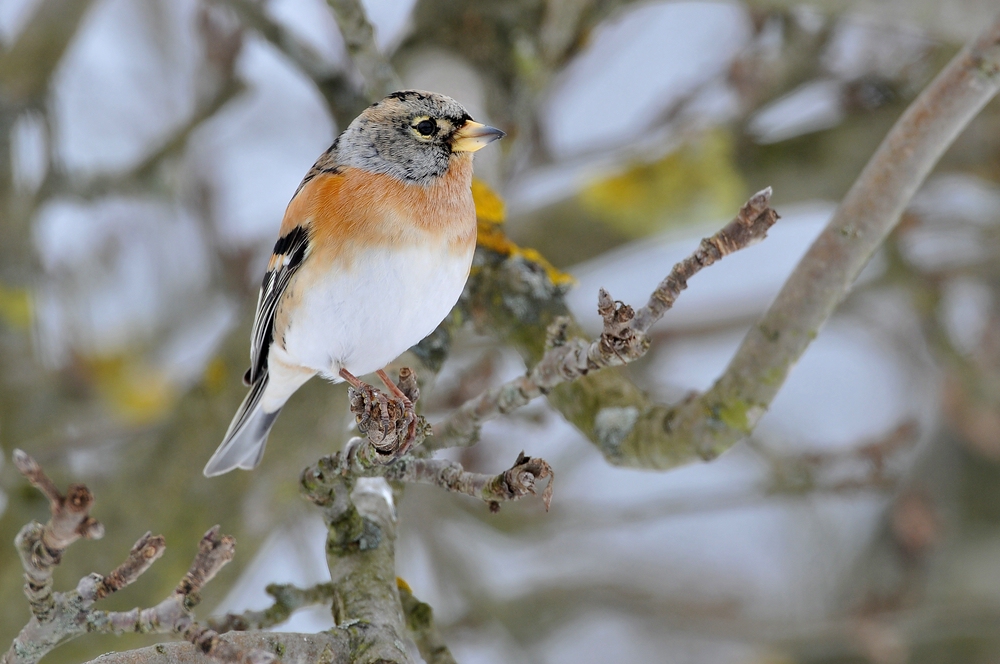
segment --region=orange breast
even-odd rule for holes
[[[454,156],[447,174],[426,185],[404,183],[388,175],[374,174],[353,168],[345,168],[341,173],[320,175],[306,184],[288,206],[281,227],[282,237],[300,224],[310,229],[310,252],[320,264],[350,262],[351,249],[391,246],[395,243],[421,244],[429,240],[442,241],[454,251],[465,252],[475,243],[476,230],[475,211],[471,196],[472,154]]]

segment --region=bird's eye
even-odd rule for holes
[[[415,125],[415,129],[423,136],[431,136],[437,129],[437,125],[435,121],[431,119],[424,119]]]

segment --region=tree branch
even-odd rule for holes
[[[551,502],[554,473],[550,465],[542,459],[529,457],[521,453],[511,468],[496,475],[467,472],[456,462],[405,455],[387,462],[383,460],[370,441],[356,437],[347,442],[342,452],[322,458],[304,472],[303,477],[309,491],[316,491],[325,486],[343,481],[347,478],[384,478],[389,481],[428,484],[483,500],[489,504],[491,511],[497,511],[501,502],[515,501],[527,495],[534,495],[536,481],[546,479],[550,480],[541,495],[547,511]]]
[[[706,395],[695,395],[675,406],[656,404],[621,372],[611,369],[585,375],[572,382],[563,382],[547,394],[548,402],[595,444],[611,464],[664,470],[700,458],[712,458],[752,429],[784,381],[787,371],[846,292],[855,276],[898,218],[899,211],[941,152],[1000,85],[996,22],[974,44],[958,55],[909,109],[880,148],[829,225],[792,276],[762,322],[750,332],[726,373]],[[531,365],[547,351],[539,340],[547,326],[560,316],[569,316],[559,284],[544,276],[545,267],[522,252],[514,253],[480,242],[476,259],[477,271],[471,278],[458,308],[463,318],[472,319],[480,330],[493,334],[514,346]],[[415,349],[422,359],[436,367],[447,350],[451,320]],[[455,423],[455,441],[475,441],[475,413],[463,413]],[[450,438],[454,434],[440,426],[435,431]],[[431,447],[452,444],[428,440]],[[572,333],[579,327],[572,323],[566,329]],[[524,398],[512,390],[515,402]]]
[[[301,481],[302,495],[322,509],[328,530],[326,549],[333,599],[332,614],[337,628],[348,633],[350,646],[348,654],[350,662],[410,662],[404,644],[406,639],[403,615],[395,579],[394,545],[396,536],[395,508],[390,488],[382,480],[355,479],[326,461],[328,457],[302,471]]]
[[[771,193],[769,188],[755,194],[741,209],[737,217],[710,238],[703,239],[696,251],[674,268],[652,293],[647,304],[636,313],[627,305],[616,301],[602,288],[598,300],[598,310],[604,320],[604,329],[599,339],[591,342],[580,339],[566,339],[569,319],[559,319],[548,329],[547,350],[528,374],[491,389],[465,403],[446,420],[435,427],[436,435],[423,443],[429,449],[471,445],[477,441],[482,423],[517,409],[558,386],[605,368],[627,364],[643,356],[649,348],[647,332],[672,306],[693,275],[727,255],[762,240],[779,215],[769,205]]]
[[[289,584],[271,584],[266,587],[266,592],[274,598],[274,604],[267,609],[260,611],[247,611],[241,614],[227,614],[221,618],[209,618],[206,624],[220,634],[231,631],[263,630],[274,626],[287,620],[293,612],[301,608],[331,602],[335,596],[333,583],[320,583],[305,590]]]
[[[487,502],[492,512],[499,511],[501,502],[515,501],[527,495],[534,495],[536,481],[548,478],[548,483],[541,494],[546,510],[550,507],[553,489],[554,473],[550,465],[542,459],[529,457],[521,452],[511,468],[497,475],[491,475],[465,471],[460,464],[448,460],[405,457],[386,467],[386,480],[431,484],[456,493],[462,493]]]
[[[33,522],[23,527],[15,539],[15,544],[24,568],[26,582],[24,590],[35,619],[42,621],[47,620],[55,609],[55,600],[53,596],[53,570],[61,561],[63,553],[68,546],[80,538],[99,539],[104,535],[103,526],[89,515],[93,502],[93,495],[83,484],[70,485],[66,496],[62,495],[34,459],[20,449],[13,452],[13,461],[19,472],[23,475],[49,499],[51,516],[45,525]]]
[[[340,629],[321,633],[311,634],[268,632],[232,632],[219,637],[220,641],[245,652],[271,653],[287,663],[307,662],[321,664],[354,664],[358,662],[347,655],[350,651],[350,635]],[[159,664],[167,661],[173,664],[209,664],[212,660],[208,659],[203,652],[189,642],[173,642],[128,651],[108,653],[92,660],[90,664]]]
[[[153,536],[151,532],[147,532],[134,545],[125,561],[109,574],[93,585],[93,589],[81,593],[84,599],[99,600],[129,585],[138,579],[165,551],[165,538],[161,535]]]
[[[35,7],[27,24],[21,31],[13,45],[0,55],[0,87],[4,105],[21,106],[41,106],[48,89],[50,79],[84,16],[92,4],[92,0],[46,0]]]
[[[380,52],[375,41],[374,30],[366,15],[360,0],[326,0],[332,9],[345,42],[347,50],[365,81],[366,92],[370,100],[378,100],[401,87],[400,80],[386,58]]]
[[[713,458],[753,430],[784,382],[789,371],[848,292],[859,273],[896,224],[907,203],[949,145],[1000,88],[1000,14],[983,33],[955,57],[903,114],[866,166],[828,224],[804,256],[761,321],[750,330],[724,374],[708,392],[678,407],[662,421],[676,444],[692,446],[704,458]],[[665,458],[654,450],[646,451],[653,467],[664,467]]]
[[[147,532],[135,543],[125,561],[107,575],[91,574],[80,580],[73,592],[55,593],[52,589],[52,570],[61,560],[67,546],[82,537],[100,537],[104,528],[88,514],[94,502],[92,493],[84,485],[72,485],[66,496],[62,495],[34,459],[17,449],[13,456],[16,467],[35,486],[49,498],[51,517],[45,527],[37,523],[27,524],[15,540],[28,580],[25,590],[34,615],[0,660],[4,664],[32,664],[62,643],[89,632],[120,634],[128,632],[151,633],[177,632],[197,647],[200,652],[219,662],[255,664],[273,661],[274,657],[268,652],[242,649],[219,639],[218,633],[195,622],[190,610],[198,603],[200,591],[234,555],[235,541],[231,536],[220,536],[218,525],[208,531],[200,542],[198,554],[170,597],[153,608],[121,612],[110,612],[93,609],[94,603],[136,581],[165,551],[164,538]]]
[[[199,30],[206,54],[196,80],[196,93],[195,106],[189,117],[163,142],[132,168],[125,172],[98,176],[82,180],[71,177],[57,167],[50,168],[36,194],[36,199],[40,201],[61,194],[68,194],[87,199],[93,199],[113,193],[124,194],[131,193],[140,194],[158,191],[162,193],[166,185],[162,167],[171,159],[182,153],[191,135],[207,120],[215,116],[220,109],[243,92],[245,85],[235,77],[236,62],[243,45],[243,26],[221,16],[218,9],[210,6],[202,6],[198,14]]]
[[[414,597],[410,588],[402,579],[397,579],[397,583],[408,630],[414,640],[423,659],[426,664],[457,664],[440,634],[434,622],[433,613],[431,606]]]

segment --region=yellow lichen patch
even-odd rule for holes
[[[505,220],[505,207],[502,199],[485,183],[481,180],[474,178],[472,182],[472,194],[477,214],[477,218],[481,221],[485,221],[500,224]]]
[[[31,296],[27,289],[13,288],[0,284],[0,319],[5,324],[13,328],[26,329],[30,327],[33,314]]]
[[[746,187],[734,163],[732,137],[725,129],[716,129],[704,133],[659,160],[649,163],[635,163],[620,173],[592,183],[581,192],[580,201],[588,210],[607,224],[628,237],[645,237],[679,222],[685,223],[725,217],[740,206]]]
[[[505,218],[504,202],[490,187],[480,180],[473,179],[472,192],[477,214],[477,242],[478,246],[506,256],[519,256],[542,267],[553,284],[558,285],[570,285],[576,282],[572,276],[557,269],[536,250],[529,248],[522,248],[508,238],[502,229]]]
[[[402,591],[412,594],[412,590],[405,580],[400,577],[396,577],[397,588]]]
[[[563,272],[557,269],[536,250],[531,248],[518,248],[518,254],[522,256],[527,260],[543,267],[550,281],[557,286],[569,286],[573,285],[577,282],[574,277],[568,273]]]
[[[162,371],[150,365],[141,358],[125,354],[86,357],[83,362],[96,389],[115,414],[130,424],[146,424],[155,421],[168,412],[175,402],[177,392]]]

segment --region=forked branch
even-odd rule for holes
[[[602,369],[627,364],[643,356],[649,348],[648,331],[672,306],[693,275],[729,254],[760,241],[779,217],[770,206],[771,189],[767,188],[754,195],[740,210],[736,217],[715,235],[702,240],[697,250],[675,266],[650,296],[648,303],[636,312],[629,306],[615,300],[602,288],[598,297],[598,310],[605,323],[600,339],[590,342],[577,338],[564,338],[568,321],[558,321],[549,329],[547,349],[539,362],[525,375],[493,388],[466,402],[445,421],[435,426],[435,435],[423,443],[429,449],[471,445],[478,440],[479,430],[483,423],[519,408],[556,387]]]
[[[897,223],[905,207],[946,149],[1000,88],[1000,13],[981,35],[960,52],[908,108],[873,155],[827,225],[794,270],[762,320],[750,330],[723,375],[708,392],[671,412],[661,426],[672,432],[672,444],[690,446],[706,458],[712,458],[752,431],[773,400],[791,369],[850,290],[858,275]],[[656,450],[646,450],[655,459]]]
[[[234,555],[235,539],[220,534],[218,526],[209,530],[201,540],[198,554],[172,594],[155,607],[121,612],[109,612],[93,608],[96,602],[135,582],[165,551],[164,537],[147,533],[137,541],[124,561],[107,575],[91,574],[81,579],[72,592],[52,592],[52,573],[69,545],[83,537],[100,537],[104,530],[89,513],[94,501],[92,493],[83,484],[72,485],[65,496],[61,493],[35,460],[21,450],[15,450],[14,461],[20,472],[49,499],[51,516],[46,526],[32,522],[23,528],[16,540],[27,580],[25,591],[34,614],[1,659],[3,664],[32,664],[63,643],[88,632],[119,634],[131,632],[148,633],[177,633],[193,644],[204,654],[220,662],[256,664],[273,661],[273,655],[265,651],[241,648],[220,639],[218,633],[197,623],[190,610],[198,603],[200,591]]]

